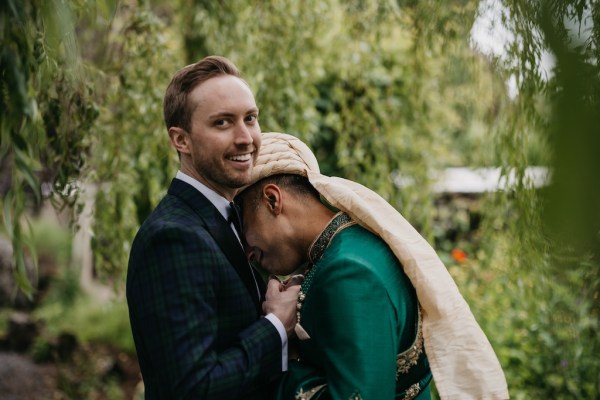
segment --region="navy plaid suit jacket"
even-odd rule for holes
[[[146,399],[269,399],[271,382],[281,374],[281,340],[278,332],[271,322],[261,316],[261,306],[244,252],[228,223],[217,210],[199,191],[181,180],[174,179],[167,194],[140,228],[133,243],[130,255],[126,289],[132,331],[144,382]],[[265,284],[260,280],[261,291]]]

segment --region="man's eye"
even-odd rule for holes
[[[258,118],[258,116],[254,114],[246,116],[245,120],[248,122],[253,122],[257,120]]]
[[[222,119],[218,119],[220,120],[216,120],[215,123],[216,126],[224,126],[226,124],[226,120]]]

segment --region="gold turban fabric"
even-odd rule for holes
[[[437,389],[442,399],[453,400],[479,399],[492,400],[509,398],[506,380],[498,360],[486,336],[479,326],[452,278],[434,250],[400,213],[375,192],[357,183],[345,179],[321,175],[316,158],[308,146],[295,137],[287,134],[270,132],[262,134],[262,146],[253,171],[252,184],[265,177],[277,174],[297,174],[305,176],[327,202],[336,208],[349,214],[357,223],[381,237],[389,246],[399,260],[415,289],[423,311],[423,331],[425,348]]]

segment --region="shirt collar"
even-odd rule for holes
[[[175,178],[181,180],[191,185],[204,195],[215,207],[224,218],[227,221],[230,211],[229,201],[225,198],[208,187],[194,178],[186,174],[181,171],[178,171]]]

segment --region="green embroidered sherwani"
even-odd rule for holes
[[[430,399],[431,373],[423,347],[419,307],[414,289],[395,256],[384,241],[353,222],[346,214],[338,213],[312,245],[310,252],[310,263],[306,273],[298,303],[300,324],[310,338],[299,341],[300,360],[289,362],[289,371],[279,385],[278,399],[355,399],[374,400],[397,399]]]

